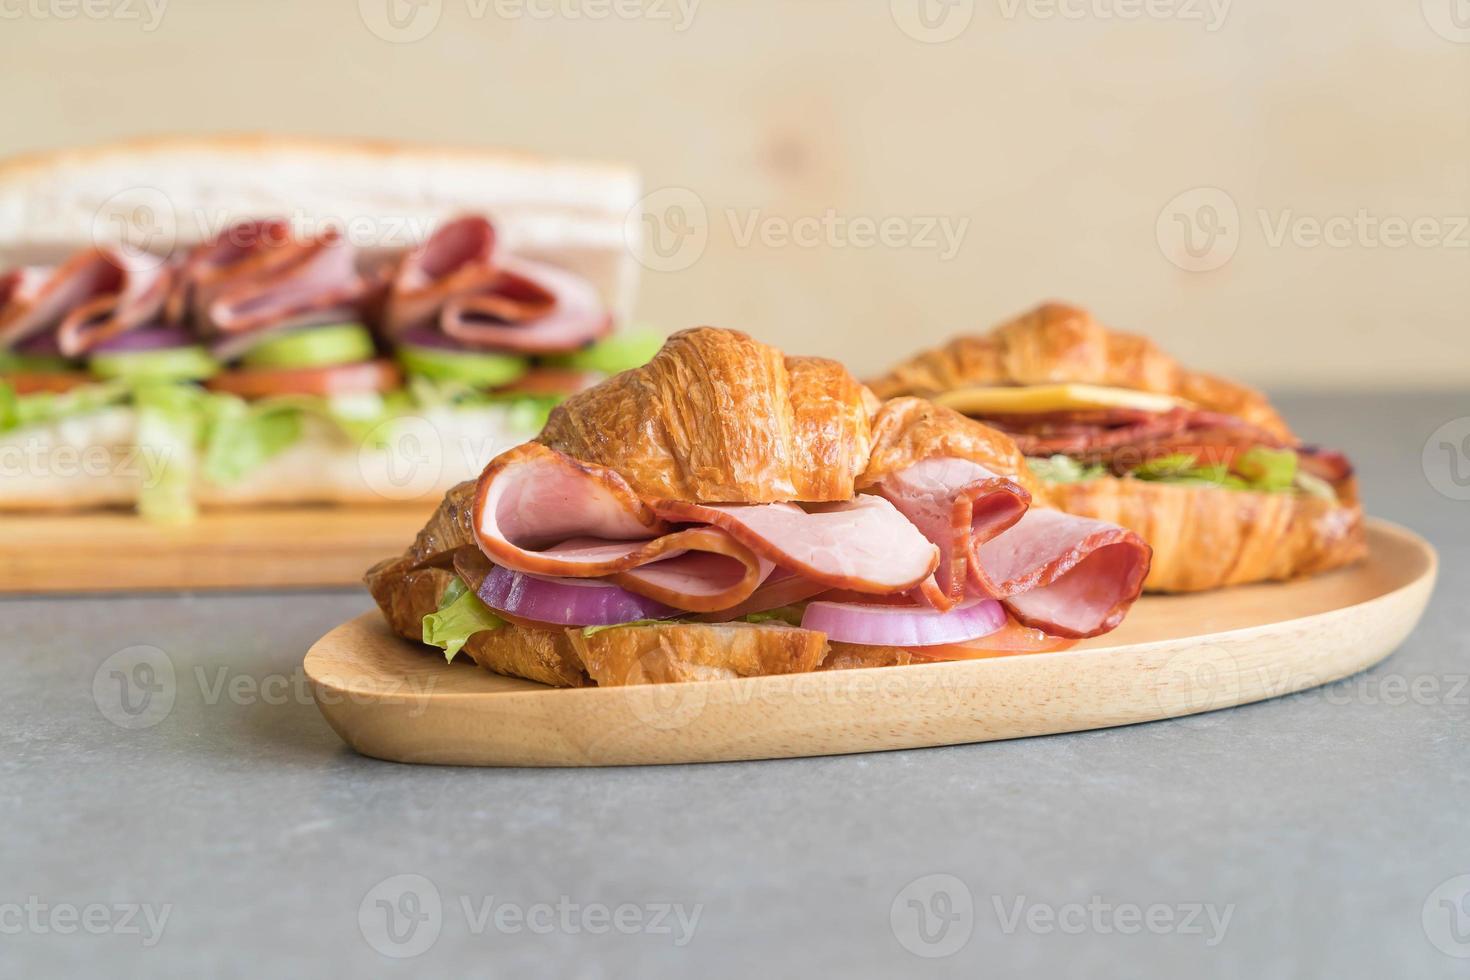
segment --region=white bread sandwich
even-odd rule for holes
[[[0,510],[58,510],[126,506],[158,520],[186,520],[200,507],[274,504],[431,502],[502,450],[533,436],[555,402],[607,375],[646,361],[657,341],[615,330],[631,308],[638,266],[625,238],[626,217],[640,195],[637,175],[622,167],[570,163],[501,152],[263,136],[150,139],[0,161]]]
[[[1145,338],[1106,329],[1084,310],[1050,302],[987,333],[958,337],[945,346],[919,354],[869,384],[882,397],[915,395],[929,398],[1006,432],[1018,443],[1051,505],[1077,515],[1117,523],[1138,533],[1154,547],[1148,591],[1185,592],[1313,574],[1356,561],[1367,551],[1353,468],[1341,453],[1303,444],[1260,393],[1235,382],[1184,368]]]
[[[789,356],[736,331],[701,328],[676,333],[650,362],[573,396],[555,409],[538,439],[498,455],[477,479],[454,489],[406,551],[371,568],[366,583],[395,633],[455,657],[462,652],[485,669],[559,686],[642,684],[912,663],[1056,649],[1115,628],[1142,590],[1150,549],[1137,535],[1120,527],[1043,508],[1039,484],[1008,436],[917,397],[881,403],[833,360]]]

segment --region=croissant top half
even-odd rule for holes
[[[1259,391],[1221,378],[1184,368],[1149,339],[1104,328],[1084,309],[1058,303],[1047,303],[984,334],[961,336],[944,346],[920,354],[894,368],[889,374],[868,383],[880,398],[914,395],[928,397],[959,388],[978,385],[1028,385],[1054,383],[1082,383],[1156,392],[1184,398],[1203,409],[1238,417],[1288,441],[1295,441],[1288,427]]]
[[[613,468],[641,497],[720,503],[816,502],[849,500],[870,453],[870,420],[878,405],[872,395],[837,362],[811,357],[790,357],[737,331],[703,327],[675,333],[647,365],[617,376],[566,401],[553,412],[538,441],[576,459]]]

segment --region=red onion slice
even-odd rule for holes
[[[608,626],[641,620],[673,618],[681,614],[676,609],[598,579],[541,578],[494,566],[483,582],[477,594],[488,608],[521,618],[566,626]]]
[[[801,623],[802,628],[823,632],[833,641],[859,644],[907,648],[966,642],[992,633],[1004,626],[1007,620],[1005,609],[998,601],[990,599],[972,599],[944,613],[928,607],[815,602],[808,605]]]
[[[189,332],[179,327],[158,325],[142,327],[122,333],[103,341],[92,348],[91,353],[120,353],[164,349],[192,345],[196,342]]]

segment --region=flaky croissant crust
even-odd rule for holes
[[[962,387],[981,385],[1029,385],[1051,383],[1083,383],[1149,391],[1184,398],[1204,409],[1236,416],[1290,442],[1296,442],[1289,428],[1258,390],[1205,373],[1188,370],[1146,338],[1111,330],[1101,325],[1087,310],[1051,301],[983,334],[961,336],[940,347],[919,354],[867,384],[881,399],[914,394],[925,398]]]

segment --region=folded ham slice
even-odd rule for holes
[[[889,594],[913,587],[933,572],[939,551],[887,501],[868,495],[808,512],[790,503],[727,506],[641,500],[615,470],[576,460],[540,444],[528,444],[498,456],[481,477],[472,519],[479,548],[494,562],[528,574],[581,578],[607,576],[622,587],[691,612],[710,612],[731,608],[748,599],[777,563],[816,584]]]
[[[588,281],[558,268],[521,259],[505,258],[498,263],[499,276],[491,289],[454,299],[444,307],[440,323],[445,334],[469,346],[527,353],[556,353],[576,350],[607,335],[612,329],[612,318],[605,312],[595,288]]]
[[[390,337],[434,326],[465,347],[527,353],[557,353],[578,349],[606,335],[613,325],[595,288],[583,278],[554,267],[497,253],[495,230],[489,221],[479,216],[465,216],[443,224],[425,243],[404,256],[391,276],[382,316]]]
[[[1080,638],[1098,635],[1116,627],[1140,593],[1150,565],[1151,551],[1138,535],[1116,525],[1046,509],[1029,510],[1011,529],[976,548],[978,560],[970,564],[974,587],[1000,598],[1019,622],[1057,636]]]
[[[296,236],[283,219],[247,221],[231,227],[214,240],[195,248],[187,257],[167,305],[167,314],[174,322],[190,322],[206,336],[215,337],[215,353],[228,360],[254,344],[265,333],[356,317],[370,285],[356,272],[354,247],[332,227],[313,237]]]
[[[860,495],[850,502],[817,505],[809,512],[792,503],[732,505],[705,505],[674,501],[656,501],[651,506],[658,516],[672,522],[703,522],[723,529],[758,555],[815,583],[856,592],[887,594],[915,587],[933,573],[940,556],[937,548],[887,500],[871,495]]]
[[[938,548],[940,558],[933,580],[922,583],[922,596],[937,609],[949,610],[965,598],[968,578],[967,570],[974,562],[974,549],[1016,524],[1026,512],[1031,500],[1030,493],[1011,479],[996,474],[972,460],[949,457],[923,460],[887,476],[873,488],[896,507],[905,518]]]
[[[154,320],[162,310],[172,279],[172,269],[156,257],[123,253],[110,249],[93,248],[80,251],[52,270],[20,269],[6,276],[0,287],[0,348],[8,348],[30,338],[55,330],[57,351],[68,356],[81,355],[105,340]]]

